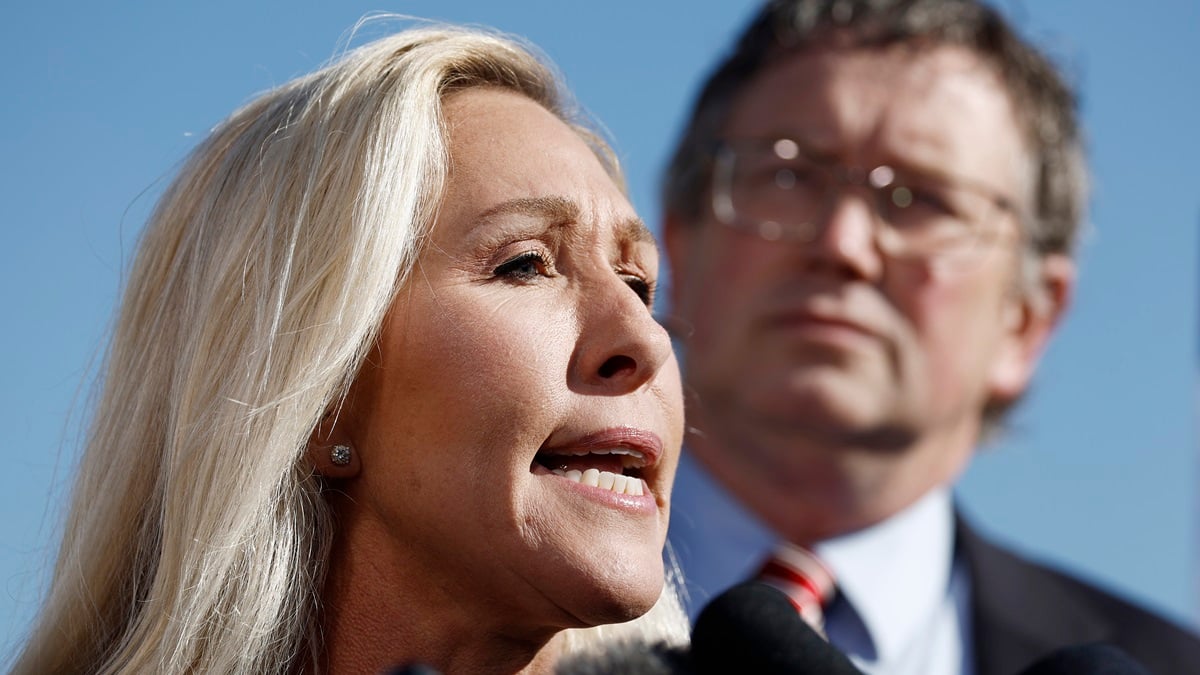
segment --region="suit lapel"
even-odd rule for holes
[[[1109,628],[1056,581],[1053,575],[993,545],[975,533],[958,513],[956,528],[956,552],[966,564],[971,580],[972,630],[976,675],[1014,675],[1040,657],[1060,646],[1103,640],[1109,633]]]

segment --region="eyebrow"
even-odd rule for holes
[[[519,215],[543,218],[557,222],[568,222],[578,220],[581,210],[578,204],[564,197],[556,196],[536,197],[517,198],[500,203],[481,214],[480,218],[485,220],[500,216]]]
[[[517,198],[500,203],[481,214],[480,218],[484,220],[510,215],[518,215],[545,219],[558,224],[577,222],[580,218],[582,209],[574,200],[560,196]],[[635,243],[656,243],[653,234],[641,219],[635,216],[622,221],[615,227],[618,239]]]
[[[621,222],[617,228],[617,234],[619,239],[633,243],[645,243],[656,244],[653,234],[641,219],[636,217],[632,217]]]

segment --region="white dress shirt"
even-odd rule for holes
[[[826,611],[826,631],[832,644],[848,654],[858,667],[871,675],[971,675],[973,662],[970,636],[969,579],[964,565],[954,559],[954,517],[949,488],[936,489],[890,519],[864,530],[819,543],[813,550],[834,573],[840,594]],[[781,539],[732,497],[685,451],[680,463],[672,499],[670,545],[683,571],[688,612],[694,618],[708,601],[730,586],[754,576]]]

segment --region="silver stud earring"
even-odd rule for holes
[[[347,466],[351,461],[351,446],[338,444],[333,446],[330,452],[331,462],[336,466]]]

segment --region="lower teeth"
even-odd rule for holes
[[[567,478],[575,482],[590,486],[609,490],[617,494],[625,494],[633,496],[642,496],[644,493],[641,479],[591,468],[585,471],[556,469],[551,471],[556,475]]]

